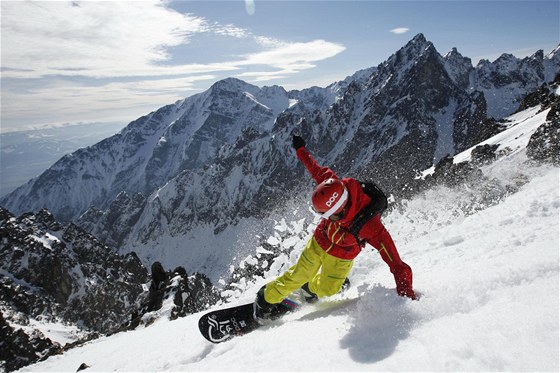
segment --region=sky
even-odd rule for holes
[[[443,56],[455,46],[461,54],[472,59],[474,66],[481,59],[494,60],[505,52],[524,58],[542,48],[547,55],[560,43],[560,4],[559,0],[547,1],[269,1],[262,0],[194,1],[1,1],[1,133],[54,125],[99,122],[127,123],[163,106],[206,90],[218,80],[232,76],[258,86],[280,85],[289,90],[317,86],[324,87],[358,71],[381,63],[421,32]]]

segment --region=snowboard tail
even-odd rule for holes
[[[200,318],[198,323],[201,334],[209,341],[213,343],[219,343],[224,342],[236,336],[240,336],[248,333],[262,326],[253,316],[253,302],[239,306],[208,312]],[[285,298],[277,307],[277,310],[274,315],[274,318],[278,318],[289,312],[293,312],[299,308],[299,304]]]

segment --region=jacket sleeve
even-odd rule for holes
[[[393,240],[391,236],[381,221],[379,215],[377,215],[364,225],[360,232],[360,236],[364,237],[367,242],[376,249],[377,249],[385,263],[390,267],[391,271],[402,264],[402,261]]]
[[[305,147],[300,147],[296,152],[298,158],[310,173],[315,182],[319,184],[325,180],[332,178],[338,179],[337,175],[328,167],[321,167],[315,160],[309,152]]]

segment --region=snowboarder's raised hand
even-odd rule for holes
[[[302,147],[305,147],[306,144],[304,139],[301,137],[297,135],[293,135],[292,144],[293,148],[296,150],[297,150]]]

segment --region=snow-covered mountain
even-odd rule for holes
[[[57,218],[65,220],[72,219],[93,205],[105,208],[121,191],[148,194],[155,188],[163,185],[180,171],[194,169],[207,162],[222,145],[235,140],[245,126],[261,130],[271,127],[275,117],[288,103],[287,93],[281,88],[277,87],[259,89],[238,80],[226,79],[215,84],[207,91],[163,108],[131,123],[118,134],[90,147],[82,149],[64,157],[43,174],[25,185],[5,200],[19,202],[3,204],[16,213],[27,210],[35,210],[32,204],[18,199],[23,195],[29,195],[32,199],[44,202]]]
[[[305,137],[309,148],[320,160],[342,174],[373,178],[389,192],[396,194],[420,172],[450,154],[455,154],[498,132],[500,128],[489,116],[514,112],[523,97],[521,93],[535,90],[560,71],[559,49],[546,56],[541,51],[523,61],[503,55],[498,61],[474,66],[455,49],[443,57],[420,33],[383,63],[325,88],[313,87],[305,90],[287,92],[281,87],[256,87],[236,79],[228,79],[216,83],[207,91],[165,107],[133,122],[117,135],[65,157],[44,173],[1,200],[2,205],[15,213],[47,207],[60,220],[79,219],[78,224],[123,252],[136,251],[146,264],[158,260],[168,267],[180,264],[216,278],[236,255],[243,255],[258,243],[262,227],[270,226],[266,219],[283,207],[289,210],[296,199],[306,200],[308,179],[290,149],[290,137],[295,131]]]
[[[539,105],[515,114],[504,121],[504,131],[424,172],[417,180],[431,185],[424,192],[395,203],[383,219],[394,238],[402,256],[413,268],[415,289],[420,296],[419,302],[398,297],[389,270],[375,251],[367,247],[357,258],[350,276],[352,285],[345,293],[326,298],[253,333],[218,345],[206,341],[198,332],[198,313],[172,321],[163,316],[149,326],[99,339],[34,365],[26,367],[20,371],[75,371],[81,366],[94,371],[407,371],[559,371],[559,220],[560,206],[558,165],[534,162],[528,149],[552,146],[558,154],[560,127],[558,105],[544,110]],[[298,210],[274,223],[274,233],[252,255],[242,258],[232,272],[237,280],[223,292],[231,305],[252,301],[258,288],[282,272],[296,261],[317,220],[310,211]],[[557,136],[541,142],[540,129],[550,125]],[[164,304],[158,315],[167,316],[169,312]],[[273,258],[266,256],[277,248],[281,253]],[[242,272],[249,267],[263,269],[257,272]]]
[[[484,93],[487,103],[489,116],[498,119],[510,114],[516,110],[520,101],[526,94],[545,82],[553,81],[558,73],[557,65],[560,60],[560,46],[545,57],[542,49],[529,57],[519,59],[510,54],[504,54],[492,63],[487,60],[480,61],[476,68],[476,72],[471,79],[475,81],[474,88]]]

